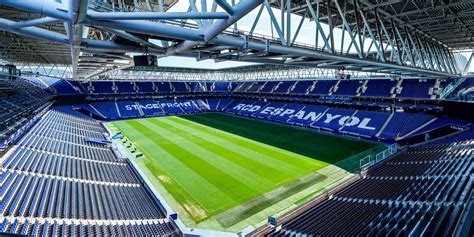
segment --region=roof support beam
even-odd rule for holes
[[[377,40],[372,32],[372,30],[370,27],[370,26],[361,11],[361,17],[365,25],[368,29],[368,31],[370,38],[371,36],[372,42],[375,46],[380,60],[383,62],[385,62],[385,58],[383,54],[383,45],[380,43],[383,41],[379,41]],[[370,51],[370,47],[369,50],[367,51]]]
[[[70,46],[73,72],[73,77],[76,77],[80,51],[80,47],[84,32],[84,28],[83,24],[82,24],[87,15],[89,0],[69,0],[69,17],[71,21],[66,23],[67,32],[69,37]]]
[[[306,0],[306,3],[311,14],[313,20],[315,21],[316,25],[316,31],[315,44],[317,48],[318,44],[319,35],[320,33],[322,37],[324,42],[324,49],[325,47],[328,51],[332,49],[331,48],[324,32],[321,26],[319,19],[319,2],[318,0],[316,12],[314,10],[310,2],[310,0]]]
[[[336,0],[335,3],[337,9],[343,22],[343,24],[345,27],[353,43],[353,45],[357,52],[359,56],[359,58],[363,58],[364,57],[363,48],[358,46],[360,46],[363,44],[357,44],[356,40],[352,31],[346,20],[345,15],[342,11],[340,6],[338,2],[338,0]]]
[[[331,10],[331,1],[333,0],[327,0],[327,13],[329,17],[328,19],[329,31],[328,37],[329,37],[331,43],[330,45],[330,49],[332,53],[335,53],[335,47],[333,31],[334,27],[333,20],[331,16],[332,15]]]
[[[226,0],[215,0],[215,3],[225,10],[229,15],[233,15],[235,14],[234,9],[230,4],[228,4]]]
[[[260,7],[255,19],[254,19],[251,29],[249,33],[249,35],[252,35],[255,29],[257,24],[259,21],[264,8],[264,5],[260,5],[262,6]]]
[[[472,61],[474,57],[474,52],[472,53],[471,54],[471,55],[464,68],[462,72],[463,75],[466,75],[468,71]]]
[[[91,20],[162,20],[185,19],[226,19],[230,16],[228,14],[221,12],[89,12],[88,15]]]
[[[64,45],[70,45],[69,39],[66,35],[51,31],[41,28],[35,27],[31,27],[16,29],[9,27],[9,25],[15,22],[0,18],[0,30],[8,31],[13,33],[41,39],[44,40],[50,41]],[[118,52],[144,52],[144,50],[133,46],[116,43],[115,42],[95,40],[90,39],[86,39],[82,41],[80,46],[86,48],[101,49],[105,49]]]
[[[0,0],[0,4],[6,5],[15,8],[30,12],[33,12],[38,14],[43,15],[60,20],[67,21],[71,20],[71,15],[67,11],[62,4],[56,2],[48,1],[30,1],[8,0]]]
[[[18,28],[19,29],[10,27],[16,23],[14,22],[6,19],[0,18],[0,29],[17,34],[34,37],[62,44],[67,45],[69,44],[69,40],[66,35],[40,28],[36,27]]]
[[[125,31],[152,35],[160,37],[170,38],[175,39],[183,39],[187,40],[200,41],[204,39],[202,31],[179,27],[172,26],[162,23],[155,22],[143,20],[125,20],[103,21],[94,21],[89,19],[85,19],[85,24],[93,26],[97,26],[121,30]]]
[[[36,26],[47,24],[52,24],[57,23],[62,21],[60,20],[49,17],[42,17],[44,18],[39,18],[25,21],[21,22],[16,22],[10,26],[13,28],[23,28],[27,27]]]
[[[278,44],[270,44],[268,47],[265,42],[251,40],[247,42],[249,50],[250,49],[261,51],[268,49],[271,53],[275,53],[283,55],[291,55],[303,57],[314,58],[325,60],[331,60],[343,63],[348,63],[376,67],[390,68],[394,71],[402,72],[403,71],[415,74],[427,74],[441,76],[452,76],[452,74],[413,67],[392,64],[388,65],[386,63],[344,56],[325,53],[309,49],[291,47]],[[243,44],[243,38],[221,35],[209,41],[211,43],[236,46],[239,47]]]
[[[200,35],[204,37],[204,42],[207,42],[219,34],[227,28],[236,22],[258,6],[262,3],[262,0],[242,0],[233,8],[235,13],[227,19],[223,19],[215,22],[214,24],[210,26],[203,32]],[[168,48],[167,55],[171,55],[182,52],[195,46],[198,45],[199,38],[195,40],[191,39],[192,40],[187,40],[182,42],[174,47]]]
[[[281,28],[275,16],[276,15],[274,15],[271,7],[268,1],[269,0],[265,0],[264,3],[265,6],[269,14],[270,18],[272,22],[275,27],[275,31],[276,30],[280,40],[283,45],[286,45],[286,42],[284,34],[282,30],[283,26],[282,24]]]
[[[124,31],[111,29],[103,29],[105,30],[115,34],[119,36],[132,41],[143,45],[144,46],[153,48],[164,51],[164,49],[152,43],[142,39],[134,35]]]

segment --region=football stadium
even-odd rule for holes
[[[105,0],[0,0],[0,236],[381,236],[474,236],[474,0],[405,1],[401,0]]]

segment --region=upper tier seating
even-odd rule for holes
[[[254,82],[250,81],[245,81],[247,82],[242,82],[237,84],[236,86],[232,88],[234,92],[247,92],[248,88],[252,86],[253,83],[254,85]]]
[[[2,216],[0,220],[0,232],[33,235],[59,235],[59,233],[69,235],[102,235],[106,233],[136,236],[177,235],[177,228],[167,217],[161,205],[148,191],[134,169],[127,160],[117,158],[109,146],[87,142],[85,138],[107,139],[104,135],[105,130],[97,121],[81,116],[75,116],[76,112],[66,113],[64,107],[59,110],[50,110],[20,141],[10,154],[1,160],[2,172],[0,179],[2,186],[2,201],[0,205]]]
[[[366,88],[365,92],[362,93],[362,96],[373,97],[391,97],[391,92],[392,88],[396,86],[397,81],[393,80],[383,79],[377,79],[373,80],[368,80],[367,85],[366,83]]]
[[[313,85],[314,81],[298,81],[295,85],[293,89],[292,89],[290,93],[293,94],[306,94],[311,87]]]
[[[177,92],[189,92],[190,90],[186,84],[185,82],[172,82],[170,83],[174,90],[172,91]]]
[[[228,82],[215,82],[214,85],[214,89],[211,91],[222,92],[228,92],[229,90],[230,83]],[[209,88],[208,88],[209,90],[211,89]]]
[[[48,101],[52,98],[52,90],[40,88],[35,85],[31,84],[29,80],[21,78],[13,80],[6,80],[0,77],[0,81],[9,88],[6,90],[0,90],[0,143],[9,137],[19,129],[30,121],[34,114],[36,114],[52,104]]]
[[[258,82],[253,82],[246,90],[246,92],[252,93],[256,93],[257,92],[262,88],[265,83],[266,82],[260,81],[256,81]]]
[[[355,80],[340,80],[337,90],[333,93],[333,95],[337,95],[354,96],[356,95],[359,87],[361,83],[361,81]]]
[[[397,98],[424,98],[428,99],[430,98],[429,89],[434,86],[435,80],[430,80],[422,81],[414,79],[404,79],[402,83],[403,88],[400,94],[397,95]]]
[[[65,82],[64,80],[57,82],[54,87],[59,94],[73,94],[88,93],[95,96],[112,95],[117,96],[135,94],[143,96],[150,94],[161,94],[199,92],[224,92],[249,93],[303,95],[307,94],[322,96],[332,95],[340,97],[369,97],[392,98],[415,99],[434,99],[438,97],[441,90],[454,80],[438,79],[403,78],[403,80],[379,78],[352,78],[354,79],[328,80],[296,80],[274,81],[247,81],[225,82],[221,81],[213,82],[182,82],[174,81],[170,82],[158,81],[154,82],[132,81],[97,81],[84,84],[74,81]],[[462,88],[472,86],[471,80],[467,80],[451,94],[461,91],[467,91]]]
[[[154,82],[154,84],[156,88],[156,90],[160,93],[168,93],[172,91],[171,86],[172,85],[168,82]]]
[[[209,90],[206,87],[206,83],[204,82],[187,82],[188,88],[190,88],[190,91],[193,92],[203,92]]]
[[[262,93],[271,93],[275,87],[278,83],[277,81],[266,81],[264,86],[261,88],[259,92]]]
[[[277,85],[273,92],[273,93],[284,94],[288,94],[290,89],[295,83],[295,81],[283,81]]]
[[[141,93],[155,93],[154,85],[153,82],[135,82],[135,83],[138,88],[138,92]]]
[[[312,89],[311,94],[318,95],[327,95],[329,94],[331,89],[337,82],[337,80],[321,80],[317,81],[315,86],[313,90]]]
[[[116,92],[118,93],[131,94],[135,94],[136,92],[135,87],[135,83],[133,82],[115,82],[115,85],[117,88]]]
[[[93,87],[92,94],[110,94],[114,93],[113,84],[113,82],[103,81],[94,81],[96,82],[91,82],[91,84]]]

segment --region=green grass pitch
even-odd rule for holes
[[[217,113],[177,116],[120,121],[111,123],[134,143],[137,148],[144,154],[144,164],[150,172],[194,220],[198,222],[249,201],[275,189],[344,159],[377,146],[377,144],[359,140],[344,138],[259,120]],[[358,162],[348,164],[339,167],[347,170],[354,169]]]

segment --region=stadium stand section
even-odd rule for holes
[[[106,140],[105,130],[100,123],[66,108],[58,107],[48,111],[1,161],[2,202],[0,209],[2,216],[0,223],[0,231],[15,234],[51,236],[60,235],[128,235],[137,236],[164,235],[171,236],[180,234],[175,225],[166,217],[166,213],[159,203],[150,193],[126,159],[117,158],[109,145],[101,145],[85,141],[89,137]]]
[[[216,110],[234,113],[231,107],[244,97],[256,103],[255,105],[262,106],[255,100],[264,97],[274,100],[293,100],[298,102],[286,103],[278,108],[284,110],[285,106],[291,106],[298,104],[304,106],[311,106],[315,103],[325,105],[331,110],[318,112],[322,116],[309,122],[295,123],[307,127],[326,130],[343,134],[390,142],[407,138],[422,132],[448,125],[465,126],[467,121],[451,120],[429,112],[441,109],[436,104],[439,97],[439,91],[454,81],[439,79],[427,79],[411,78],[397,79],[375,78],[363,78],[350,80],[345,79],[335,80],[279,81],[212,82],[111,82],[104,81],[83,83],[83,88],[90,88],[83,93],[91,100],[86,106],[82,105],[85,110],[99,118],[109,120],[170,114],[189,113],[211,110]],[[346,120],[341,124],[336,120],[325,122],[325,114],[334,115],[345,117],[349,115],[349,122],[356,123],[354,120],[369,119],[374,125],[374,129],[358,129],[351,126],[345,126]],[[187,107],[180,106],[176,107],[165,106],[171,103],[176,103],[178,99],[153,99],[154,96],[192,95],[197,96],[205,96],[201,99],[189,100],[193,106]],[[284,123],[295,124],[290,115],[283,112],[283,116],[269,116],[276,119],[268,119]],[[222,96],[235,98],[233,104],[228,106],[222,106],[219,100]],[[257,111],[249,111],[254,113],[239,111],[239,115],[255,117]],[[109,94],[121,86],[125,89],[119,89],[123,93]],[[74,91],[81,94],[80,90],[66,89],[64,95]],[[395,111],[393,105],[408,111],[403,112]],[[195,108],[198,102],[207,105]],[[134,101],[127,100],[130,95],[134,95]],[[207,104],[210,98],[214,105]],[[114,102],[104,101],[113,99],[118,100]],[[154,103],[143,104],[144,100]],[[61,96],[61,88],[56,88]],[[214,99],[208,96],[220,96]],[[131,94],[132,88],[137,92]],[[375,98],[380,101],[370,101]]]
[[[375,111],[359,109],[335,108],[327,106],[293,102],[266,102],[249,99],[233,99],[229,105],[229,99],[209,98],[200,99],[151,100],[133,101],[95,102],[79,105],[88,114],[95,114],[97,118],[104,118],[104,120],[110,120],[191,113],[210,111],[222,111],[239,115],[268,120],[315,129],[320,129],[337,133],[376,140],[394,141],[442,127],[451,125],[464,127],[470,122],[460,119],[454,119],[444,116],[439,117],[421,112],[395,112]]]
[[[306,94],[322,96],[326,96],[330,95],[344,97],[373,97],[390,98],[411,99],[434,100],[440,97],[435,91],[444,89],[450,82],[445,80],[437,79],[421,79],[415,78],[397,79],[375,78],[362,78],[350,80],[345,79],[335,80],[280,81],[269,81],[225,82],[210,82],[206,83],[196,82],[123,82],[103,81],[82,83],[62,80],[53,85],[59,94],[71,94],[76,93],[80,94],[84,93],[90,95],[101,95],[120,94],[125,95],[134,94],[141,95],[149,93],[154,94],[201,92],[220,92],[258,94],[295,94],[302,95]],[[472,78],[466,81],[451,93],[468,90],[472,83]]]
[[[13,96],[0,98],[10,106],[41,102],[19,131],[6,145],[11,149],[2,158],[2,194],[0,232],[33,235],[156,235],[179,236],[181,232],[129,160],[118,157],[109,144],[90,143],[89,138],[107,141],[107,134],[100,121],[198,113],[212,111],[228,113],[300,127],[384,142],[390,144],[407,140],[449,127],[455,128],[420,145],[409,147],[328,193],[279,218],[280,230],[266,226],[256,231],[257,235],[280,236],[308,235],[389,235],[396,232],[405,235],[450,235],[457,231],[459,221],[465,217],[472,191],[472,121],[448,116],[435,111],[439,97],[437,92],[453,82],[436,79],[360,79],[351,80],[255,81],[235,82],[187,82],[101,81],[83,82],[59,80],[52,85],[52,91],[44,92],[36,88],[31,92],[25,94],[26,88]],[[59,102],[72,97],[78,102],[51,106],[51,92]],[[465,80],[450,93],[468,90],[459,87],[471,85]],[[8,114],[19,113],[8,106]]]
[[[49,101],[52,97],[53,90],[45,89],[38,87],[38,84],[33,84],[31,80],[23,79],[8,80],[0,75],[0,105],[1,103],[0,112],[0,143],[6,140],[9,136],[14,135],[29,121],[37,114],[51,105]]]
[[[471,215],[468,204],[472,194],[473,179],[472,175],[474,160],[472,147],[474,143],[471,135],[467,140],[433,145],[424,145],[411,147],[391,158],[383,164],[371,169],[366,173],[348,182],[345,186],[331,192],[307,204],[300,209],[292,212],[289,216],[284,216],[280,221],[281,228],[277,230],[270,230],[254,233],[259,235],[272,236],[348,236],[352,235],[371,236],[390,236],[394,235],[409,236],[455,236],[460,233],[455,231],[460,217]]]
[[[454,88],[450,93],[448,96],[449,99],[465,101],[474,101],[474,77],[470,77],[466,78],[463,78],[461,83]]]

